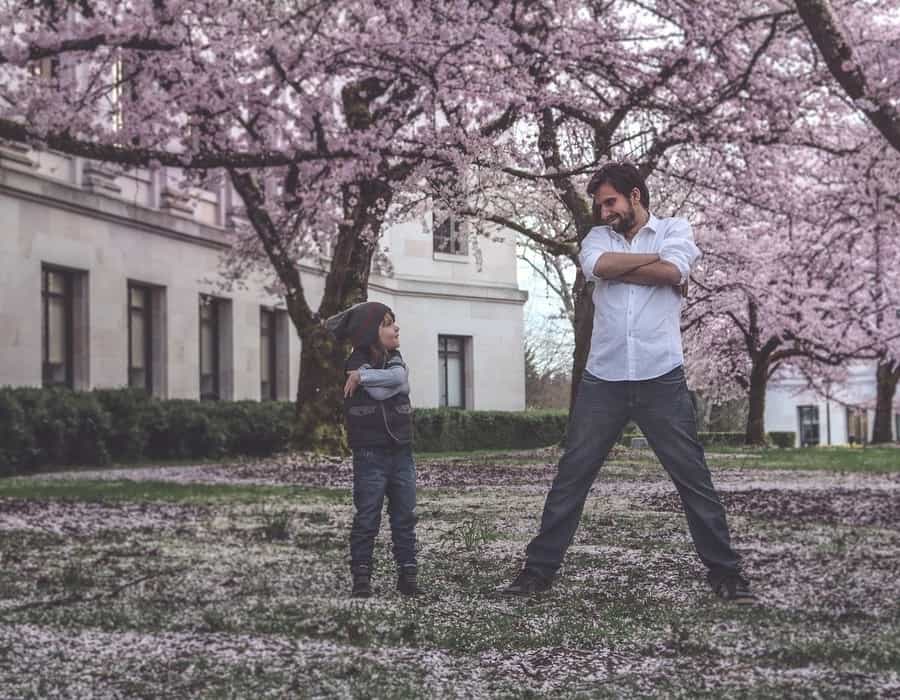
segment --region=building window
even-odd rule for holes
[[[35,60],[30,63],[30,69],[33,76],[39,79],[50,81],[59,77],[60,60],[58,56],[53,56]]]
[[[153,393],[153,335],[154,337],[152,290],[146,286],[130,283],[128,287],[128,386],[145,389],[149,393]]]
[[[216,400],[220,398],[220,375],[219,368],[220,364],[219,341],[219,299],[206,295],[201,295],[199,307],[200,325],[199,343],[200,361],[200,399],[205,400]]]
[[[275,311],[263,308],[260,313],[260,360],[261,382],[260,396],[262,400],[277,400],[277,383],[276,364],[277,352],[276,323]]]
[[[454,407],[465,408],[466,404],[465,387],[465,338],[458,336],[448,336],[440,335],[438,345],[439,376],[440,390],[439,405],[443,407]]]
[[[849,444],[863,444],[867,442],[868,438],[868,416],[865,408],[855,407],[847,407],[847,440]]]
[[[451,214],[441,214],[435,211],[434,217],[433,242],[434,252],[448,254],[464,256],[468,254],[467,247],[467,242],[464,230],[464,220]]]
[[[43,369],[42,373],[44,386],[74,386],[73,347],[73,314],[74,274],[69,271],[45,267],[42,271],[42,303]]]
[[[123,130],[124,126],[124,107],[123,103],[125,76],[125,71],[123,59],[116,59],[113,63],[113,68],[112,83],[110,87],[110,98],[112,117],[112,127],[114,131],[119,132]]]
[[[809,405],[807,406],[798,406],[799,440],[802,447],[818,445],[820,443],[819,432],[820,427],[819,422],[819,411],[818,406]]]

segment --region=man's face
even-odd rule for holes
[[[603,182],[595,192],[594,197],[596,207],[600,210],[601,219],[603,224],[609,226],[618,233],[624,234],[631,230],[636,224],[636,214],[634,206],[631,200],[617,191],[613,186]],[[632,197],[636,196],[633,191]]]

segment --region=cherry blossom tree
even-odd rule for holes
[[[751,148],[739,158],[720,153],[715,157],[728,159],[728,177],[704,178],[705,167],[698,169],[704,209],[696,225],[697,239],[706,256],[694,276],[694,289],[683,321],[693,383],[725,397],[741,391],[750,398],[746,437],[748,443],[764,443],[765,394],[768,381],[779,369],[793,366],[813,375],[856,359],[874,359],[898,338],[896,324],[885,320],[897,303],[896,295],[885,291],[885,253],[894,261],[900,260],[896,250],[886,250],[880,229],[889,223],[860,193],[876,181],[873,172],[853,172],[852,163],[861,163],[863,153],[854,154],[853,159],[811,148],[765,146]],[[790,166],[791,178],[778,175]]]
[[[814,221],[778,206],[778,195],[794,179],[786,149],[762,194],[745,184],[752,173],[739,167],[751,148],[816,149],[844,156],[860,146],[830,136],[848,126],[846,98],[834,118],[829,112],[833,83],[799,21],[795,6],[778,0],[687,3],[676,0],[551,0],[501,1],[339,0],[328,3],[208,0],[4,2],[0,6],[0,137],[125,166],[172,167],[200,177],[213,170],[225,173],[244,203],[246,223],[237,227],[227,265],[230,280],[266,273],[283,295],[303,348],[298,396],[299,433],[307,445],[334,448],[338,438],[325,428],[339,422],[340,349],[321,332],[321,318],[364,297],[381,228],[399,216],[416,216],[436,205],[467,215],[487,235],[498,225],[517,232],[553,255],[571,257],[596,219],[583,191],[589,173],[609,158],[631,158],[652,178],[653,210],[661,214],[694,212],[698,222],[728,221],[728,237],[709,236],[711,257],[725,268],[748,250],[748,240],[765,233],[753,202],[766,201],[773,221],[838,237],[836,223],[827,217]],[[803,289],[777,286],[782,305],[804,305],[813,297],[837,329],[851,294],[820,290],[814,276],[846,281],[822,260],[807,272]],[[577,383],[586,360],[592,321],[590,292],[580,271],[572,288],[576,337],[573,378]],[[719,328],[704,357],[726,367],[731,360],[722,343],[729,316],[707,311],[736,292],[725,290],[692,300],[705,328]],[[316,308],[302,282],[298,262],[327,258],[324,295]],[[800,335],[806,348],[822,362],[837,362],[825,337]],[[741,173],[715,194],[703,184],[733,162]],[[774,268],[795,280],[805,276],[773,258]],[[763,290],[767,283],[746,278],[743,289]],[[877,345],[873,335],[858,348]]]
[[[428,183],[428,164],[438,163],[444,177],[465,163],[467,150],[505,128],[518,97],[513,91],[520,71],[503,48],[503,27],[515,21],[522,27],[528,19],[515,5],[397,2],[280,3],[263,0],[244,2],[81,2],[8,2],[0,6],[0,137],[123,166],[176,167],[197,178],[216,168],[225,173],[243,202],[246,221],[238,224],[226,268],[232,281],[262,271],[282,294],[303,347],[298,395],[299,433],[303,446],[334,450],[339,444],[342,352],[324,332],[321,319],[366,296],[372,258],[395,191]],[[311,303],[300,276],[300,261],[315,262],[326,256],[325,289],[317,308]]]
[[[825,60],[829,70],[850,99],[895,150],[900,151],[900,113],[897,106],[898,75],[900,71],[900,53],[897,46],[900,41],[900,23],[897,19],[898,7],[894,2],[878,3],[869,2],[853,3],[845,2],[839,11],[846,14],[843,23],[829,0],[796,0],[797,11]],[[868,37],[871,33],[882,33],[876,41]]]
[[[501,149],[477,160],[480,171],[478,195],[470,193],[468,213],[518,232],[556,256],[573,256],[580,241],[597,221],[583,191],[590,172],[605,160],[626,158],[636,161],[647,176],[662,168],[678,171],[687,154],[706,143],[761,143],[774,141],[789,130],[806,92],[790,88],[808,77],[797,71],[798,60],[783,59],[796,53],[793,9],[778,3],[706,3],[702,6],[673,2],[640,3],[614,2],[614,12],[595,13],[589,22],[574,6],[553,2],[553,20],[544,27],[539,42],[530,47],[533,68],[530,78],[537,87],[531,110],[520,112],[517,127]],[[579,269],[572,291],[576,337],[573,374],[573,396],[588,355],[593,313],[589,287]],[[665,201],[653,200],[653,210],[659,214],[676,212],[683,197],[656,182],[651,187]],[[561,209],[569,226],[555,225]]]
[[[900,23],[897,19],[898,8],[895,3],[844,3],[836,10],[828,0],[796,0],[797,10],[836,81],[857,108],[895,151],[900,152],[900,114],[898,110],[898,77],[900,73]],[[876,372],[877,395],[873,442],[889,442],[891,438],[890,417],[900,373],[900,352],[886,345],[879,354]],[[873,290],[891,289],[881,282],[886,267],[882,264],[877,272]],[[876,195],[880,201],[896,201],[896,187]],[[887,312],[878,316],[879,328],[889,321],[891,314]],[[879,244],[875,253],[881,261],[883,250],[892,248],[889,242],[886,246]],[[875,235],[881,236],[880,227]]]

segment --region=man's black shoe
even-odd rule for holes
[[[417,585],[417,567],[414,565],[404,565],[399,568],[397,585],[397,589],[402,595],[411,596],[419,595],[421,592]]]
[[[371,597],[372,593],[371,582],[371,571],[369,565],[354,565],[351,570],[352,576],[352,588],[351,597],[366,598]]]
[[[544,592],[550,589],[552,584],[552,578],[546,577],[526,568],[521,571],[513,582],[500,591],[506,595],[529,596]]]
[[[758,601],[751,589],[748,581],[740,575],[736,573],[727,573],[710,581],[714,592],[723,600],[734,603],[738,605],[752,605]]]

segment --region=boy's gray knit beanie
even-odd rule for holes
[[[353,347],[368,347],[377,343],[379,330],[386,313],[394,314],[389,307],[379,302],[361,302],[329,318],[325,322],[326,328],[339,340],[349,340]]]

